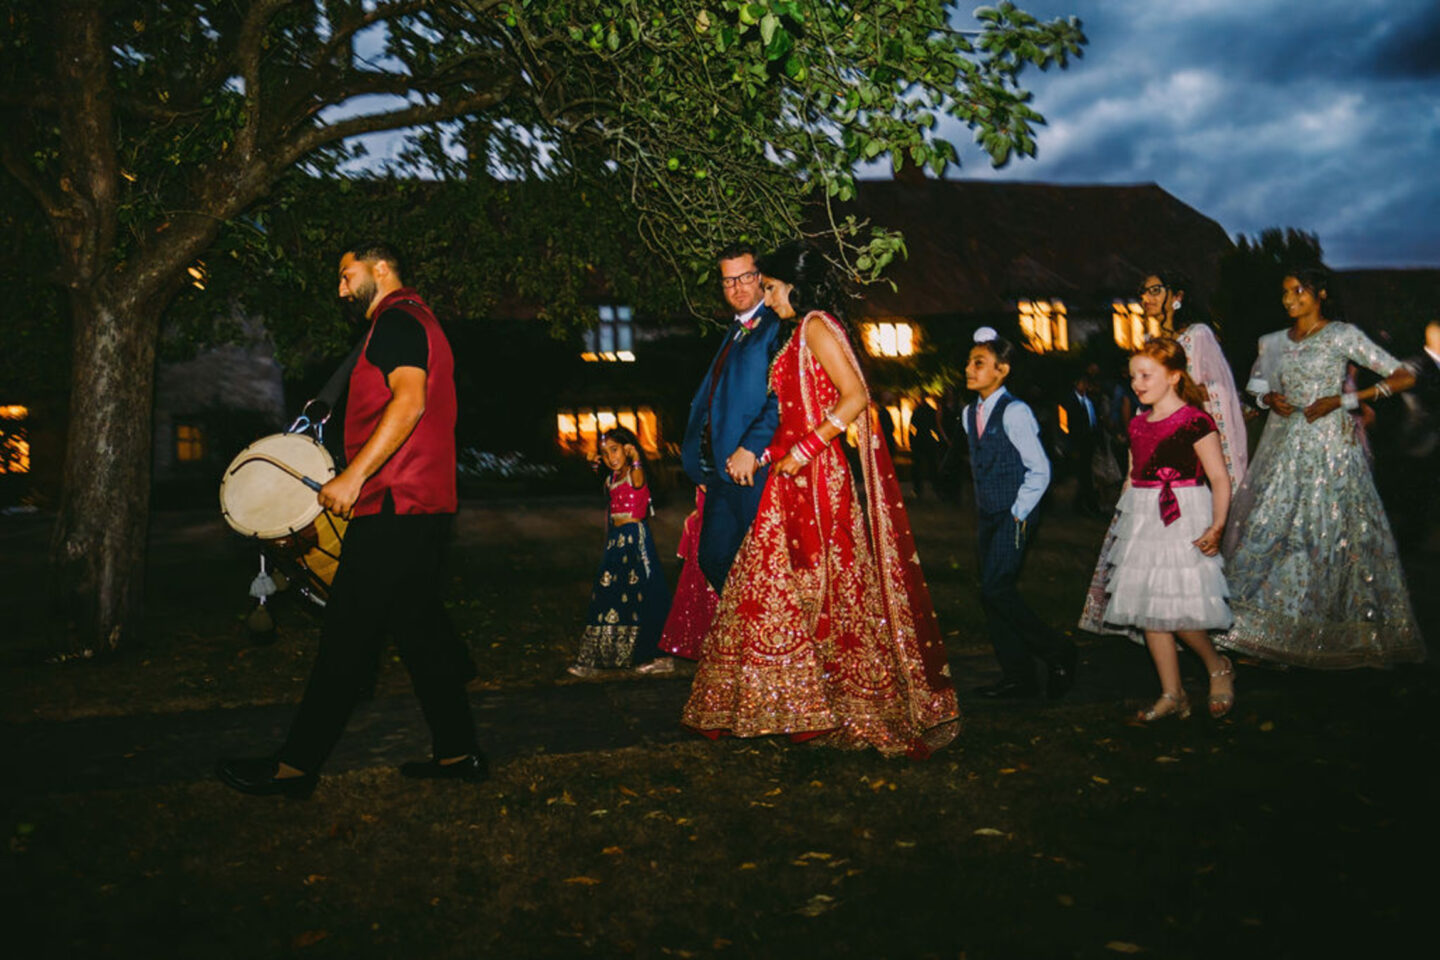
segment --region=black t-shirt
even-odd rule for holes
[[[387,377],[396,367],[407,366],[428,370],[428,339],[423,325],[406,311],[392,308],[385,311],[377,318],[365,352],[365,358]]]

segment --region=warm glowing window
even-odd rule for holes
[[[195,462],[203,459],[205,452],[203,431],[198,425],[181,423],[176,425],[175,431],[176,449],[176,460],[182,462]]]
[[[636,434],[645,453],[650,456],[658,456],[659,448],[658,420],[652,407],[643,405],[624,407],[587,407],[563,409],[557,412],[557,442],[564,451],[591,456],[597,453],[600,434],[618,425],[629,429]]]
[[[862,325],[862,334],[866,348],[870,355],[882,357],[910,357],[915,351],[916,331],[912,324],[900,322],[877,322]]]
[[[630,306],[605,304],[598,307],[599,324],[584,331],[582,359],[588,362],[606,361],[611,362],[633,362],[635,358],[634,348],[633,311]]]
[[[1112,325],[1114,342],[1122,349],[1132,352],[1138,350],[1148,339],[1160,336],[1165,332],[1158,317],[1146,318],[1143,309],[1138,301],[1129,301],[1113,300],[1112,305]]]
[[[1026,339],[1026,347],[1036,353],[1067,352],[1069,348],[1067,307],[1060,299],[1047,300],[1020,300],[1017,305],[1019,325]]]
[[[885,410],[889,415],[894,428],[890,438],[892,448],[896,450],[908,450],[910,446],[909,428],[911,416],[915,406],[914,399],[907,397],[900,397],[893,403],[885,406]]]
[[[22,405],[2,405],[0,409],[0,474],[13,474],[28,473],[30,469],[30,449],[26,429],[23,425],[28,416],[28,409]]]

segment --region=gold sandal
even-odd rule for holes
[[[1183,691],[1178,694],[1163,692],[1158,700],[1149,709],[1137,712],[1135,719],[1140,722],[1148,724],[1172,716],[1178,716],[1181,720],[1190,717],[1191,710],[1188,698]]]
[[[1234,688],[1234,672],[1233,665],[1228,657],[1222,655],[1221,659],[1224,665],[1221,669],[1211,672],[1212,690],[1208,697],[1209,713],[1213,719],[1220,719],[1226,716],[1233,707],[1235,701]],[[1214,681],[1229,677],[1231,685],[1230,691],[1221,693],[1213,692]]]

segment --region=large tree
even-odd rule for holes
[[[693,285],[718,239],[745,232],[764,242],[802,229],[805,202],[849,199],[857,162],[886,159],[942,172],[958,153],[936,130],[945,115],[970,128],[995,163],[1034,152],[1037,114],[1016,82],[1022,66],[1064,64],[1085,42],[1075,19],[1041,23],[1006,2],[964,21],[942,0],[48,0],[1,0],[0,113],[3,168],[38,204],[53,240],[55,281],[65,290],[72,339],[70,408],[64,484],[51,551],[65,642],[73,653],[122,647],[137,631],[148,511],[151,396],[160,318],[212,245],[296,167],[333,172],[352,137],[383,130],[412,130],[418,156],[444,169],[457,148],[468,153],[470,171],[587,181],[632,209],[639,237]],[[861,280],[874,279],[904,241],[850,222],[833,228],[836,255]]]

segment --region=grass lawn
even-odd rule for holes
[[[1131,666],[1134,683],[1083,671],[1074,696],[1056,705],[968,703],[966,728],[954,745],[923,764],[766,741],[700,742],[510,760],[482,787],[408,783],[386,768],[328,775],[307,804],[242,797],[211,781],[10,798],[1,868],[20,956],[129,957],[1025,957],[1398,956],[1432,925],[1439,683],[1432,668],[1335,674],[1241,670],[1237,712],[1220,725],[1200,717],[1146,728],[1125,723],[1126,710],[1153,693],[1140,649],[1110,638],[1085,647]],[[43,665],[32,596],[42,525],[0,527],[0,588],[17,621],[1,662],[8,737],[62,719],[293,700],[298,697],[317,632],[300,610],[283,611],[280,639],[263,647],[249,643],[240,624],[252,565],[247,549],[200,514],[160,514],[155,528],[147,646],[115,661]],[[457,532],[451,590],[454,620],[474,648],[484,684],[543,687],[555,683],[573,650],[602,536],[595,502],[485,504],[468,510]],[[986,646],[975,599],[968,513],[928,503],[913,511],[922,555],[951,651],[969,663]],[[1058,519],[1043,530],[1023,588],[1057,627],[1074,623],[1103,525]],[[1434,553],[1410,573],[1423,623],[1435,624]],[[656,525],[662,550],[674,546],[682,510],[672,506]],[[379,695],[407,690],[403,669],[387,664]]]

